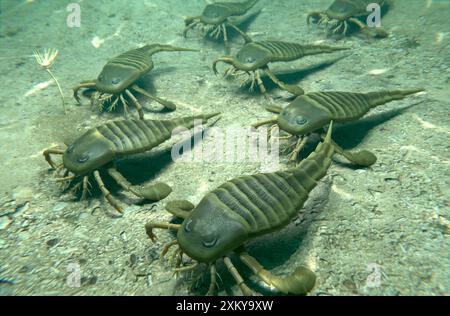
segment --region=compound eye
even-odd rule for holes
[[[104,77],[103,73],[102,75],[101,73],[98,78],[99,81],[103,81]]]
[[[247,57],[246,59],[246,63],[254,63],[255,61],[256,60],[252,57]]]
[[[299,125],[303,125],[307,123],[307,119],[301,116],[300,116],[296,119],[296,123]]]
[[[207,237],[202,240],[202,244],[207,248],[210,248],[216,245],[217,241],[217,237],[211,236],[209,237]]]
[[[121,79],[120,81],[120,78],[113,78],[111,82],[111,83],[115,85],[119,83],[120,83]]]
[[[191,226],[193,221],[192,219],[188,219],[184,226],[184,230],[187,232],[191,232]]]
[[[80,157],[76,160],[80,163],[83,163],[88,161],[89,160],[89,156],[88,155],[84,155]]]
[[[67,153],[70,154],[72,153],[74,149],[74,145],[73,144],[71,145],[67,148]]]

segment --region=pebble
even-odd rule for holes
[[[20,227],[24,229],[28,227],[29,227],[30,223],[31,222],[27,219],[23,220],[20,226]]]
[[[59,240],[60,239],[55,238],[53,239],[51,239],[46,242],[48,247],[51,248],[49,247],[53,247],[58,244]]]
[[[137,263],[138,259],[137,255],[133,254],[131,254],[130,257],[129,262],[130,260],[130,267],[132,267]]]
[[[59,203],[53,208],[53,212],[59,212],[63,210],[67,205],[67,203],[66,202],[62,202],[60,203]]]
[[[19,273],[27,273],[31,271],[33,269],[30,267],[25,265],[23,266],[19,269]]]
[[[27,202],[31,200],[35,194],[32,188],[27,187],[23,187],[13,192],[12,195],[13,199],[15,200],[17,205],[25,204]]]
[[[8,228],[12,222],[12,219],[8,218],[10,217],[4,216],[0,218],[0,230],[4,230]]]
[[[10,215],[15,213],[15,210],[13,209],[7,208],[9,209],[0,210],[0,217],[2,217]]]
[[[5,210],[0,210],[0,217],[7,216],[17,216],[28,210],[29,206],[29,202],[25,202],[25,203],[20,204],[11,208],[3,209]]]
[[[28,201],[18,205],[15,210],[14,215],[14,216],[18,216],[27,211],[29,208],[30,203]]]
[[[25,241],[30,239],[31,238],[31,234],[27,231],[23,231],[19,233],[18,236],[19,241]]]
[[[97,282],[97,278],[98,280],[97,276],[93,276],[89,277],[82,277],[81,280],[81,284],[84,286],[95,285]]]
[[[87,212],[83,212],[79,215],[78,219],[80,220],[84,220],[88,218],[89,218],[89,214]]]
[[[124,231],[120,233],[120,239],[124,242],[128,241],[127,240],[127,236],[125,232]]]

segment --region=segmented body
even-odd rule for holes
[[[278,41],[260,41],[258,42],[252,42],[247,44],[237,53],[236,58],[240,63],[249,63],[252,59],[256,61],[261,60],[261,61],[258,65],[259,67],[263,66],[263,60],[265,64],[271,62],[287,62],[296,60],[301,58],[307,56],[325,53],[329,53],[341,50],[345,50],[348,48],[343,48],[320,45],[301,45],[297,43]]]
[[[278,117],[278,124],[280,128],[294,135],[304,135],[324,126],[332,120],[336,122],[346,122],[356,120],[362,117],[373,108],[379,105],[385,104],[391,101],[403,99],[408,95],[417,93],[423,91],[423,89],[413,89],[409,90],[402,90],[386,91],[366,93],[332,92],[324,92],[310,93],[296,98],[293,102],[283,109]]]
[[[362,17],[367,16],[372,12],[367,10],[368,5],[373,4],[378,4],[381,8],[386,2],[386,0],[334,0],[330,6],[325,12],[328,16],[330,18],[341,20],[347,19],[351,17]]]
[[[167,140],[171,137],[174,129],[181,126],[188,128],[190,128],[194,125],[194,121],[191,119],[179,119],[177,120],[126,120],[112,121],[95,128],[87,133],[100,133],[103,137],[104,141],[108,141],[113,146],[114,152],[118,157],[144,152],[149,150]]]
[[[188,271],[200,263],[205,263],[210,267],[211,281],[208,293],[213,294],[216,284],[216,261],[222,259],[241,289],[244,295],[255,295],[253,291],[249,289],[228,256],[230,252],[235,252],[246,265],[267,284],[277,289],[283,293],[305,294],[312,290],[315,283],[315,274],[306,267],[298,267],[289,277],[279,277],[264,269],[255,258],[251,257],[244,249],[245,243],[256,237],[282,229],[295,217],[320,179],[325,176],[330,165],[334,149],[331,138],[332,122],[323,143],[319,144],[314,152],[292,170],[246,176],[240,177],[226,182],[214,190],[206,194],[196,207],[187,201],[173,201],[166,206],[167,210],[173,214],[184,219],[181,225],[169,223],[155,222],[146,223],[146,233],[155,242],[154,228],[177,229],[177,240],[167,245],[162,253],[163,257],[172,245],[179,244],[179,250],[174,254],[186,254],[198,263],[190,267],[182,267],[178,271]],[[180,257],[176,266],[180,267],[182,261]]]
[[[272,62],[279,61],[290,61],[295,60],[304,56],[307,55],[305,51],[305,47],[301,45],[295,43],[291,43],[278,41],[265,41],[261,42],[256,42],[248,44],[250,46],[257,49],[262,49],[266,50],[270,52]]]
[[[169,139],[172,135],[175,128],[192,128],[195,124],[204,122],[217,114],[201,115],[170,120],[128,120],[112,121],[89,130],[64,150],[54,148],[45,150],[43,154],[50,165],[58,171],[65,170],[59,181],[69,183],[73,180],[81,177],[83,181],[74,186],[75,191],[82,186],[82,200],[88,196],[89,177],[92,173],[94,178],[107,201],[120,212],[124,210],[113,197],[106,187],[99,172],[100,168],[106,169],[109,174],[123,189],[132,193],[138,197],[154,201],[158,201],[168,196],[172,190],[167,184],[163,183],[150,184],[138,186],[132,184],[115,169],[113,161],[117,158],[148,151]],[[62,155],[62,164],[56,165],[50,155]]]
[[[97,90],[103,92],[116,94],[124,91],[127,87],[135,82],[139,78],[150,71],[155,67],[151,57],[149,46],[146,46],[141,48],[131,50],[117,56],[109,60],[104,67],[98,78]],[[102,83],[107,81],[103,79],[112,77],[110,73],[121,73],[121,81],[129,83],[126,85],[122,85],[116,88],[108,82],[104,90],[102,84]]]
[[[236,178],[223,184],[206,195],[186,218],[178,232],[178,241],[183,251],[196,260],[204,262],[210,262],[219,258],[234,250],[252,238],[278,230],[287,225],[297,214],[308,197],[309,193],[326,173],[330,165],[334,149],[331,143],[331,125],[325,142],[319,144],[314,152],[294,169],[287,171],[246,176]],[[203,245],[191,240],[197,234],[203,238]]]
[[[291,172],[281,172],[240,177],[227,182],[205,196],[204,201],[200,202],[199,207],[204,203],[217,205],[224,214],[247,228],[248,238],[253,238],[282,228],[291,222],[308,198],[310,192],[316,186],[318,181],[325,175],[330,164],[333,151],[330,145],[326,145],[319,155],[315,155],[302,162],[297,169]]]
[[[287,91],[295,95],[300,95],[304,94],[304,90],[297,86],[286,84],[279,79],[269,68],[268,64],[272,62],[287,62],[299,59],[306,56],[339,51],[349,49],[342,47],[336,47],[321,45],[301,45],[296,43],[277,41],[264,41],[256,42],[250,41],[244,47],[240,49],[236,56],[226,56],[216,59],[213,63],[213,71],[218,74],[217,66],[219,62],[223,62],[232,66],[225,71],[225,76],[234,76],[238,77],[242,75],[246,76],[251,75],[251,82],[250,90],[254,90],[253,89],[257,83],[262,93],[266,94],[267,91],[261,78],[260,71],[264,71],[274,83],[282,89]],[[241,85],[245,85],[248,81],[243,81]]]
[[[204,9],[201,15],[187,18],[185,20],[186,27],[183,31],[183,36],[186,37],[188,31],[198,26],[202,30],[204,35],[209,34],[212,38],[219,39],[222,35],[227,49],[229,46],[229,41],[227,27],[230,27],[239,33],[246,41],[250,39],[247,34],[238,27],[241,24],[256,16],[260,12],[245,14],[260,0],[249,0],[241,2],[219,2],[208,4]]]
[[[90,172],[99,168],[116,158],[143,152],[147,151],[171,138],[173,130],[178,127],[183,127],[189,129],[193,127],[196,122],[204,122],[217,114],[202,115],[169,120],[122,120],[112,121],[89,130],[72,144],[68,148],[63,155],[63,162],[65,167],[70,171],[76,174],[82,174]]]
[[[167,51],[196,51],[191,49],[181,48],[168,45],[153,44],[128,51],[113,58],[106,63],[98,77],[94,80],[82,82],[74,88],[74,96],[78,103],[80,103],[80,99],[78,95],[78,91],[83,88],[91,89],[95,90],[91,97],[91,104],[103,108],[105,103],[109,103],[110,109],[113,109],[120,101],[125,108],[125,114],[127,111],[129,101],[135,106],[142,120],[144,117],[143,107],[135,96],[132,91],[142,94],[151,99],[156,101],[171,110],[175,110],[176,106],[174,103],[154,96],[137,85],[136,81],[154,68],[154,64],[152,60],[152,55],[158,52]]]
[[[311,93],[304,95],[301,101],[299,99],[293,102],[306,102],[312,106],[322,110],[328,115],[329,120],[333,120],[336,122],[345,122],[358,119],[365,115],[372,107],[379,105],[367,95],[360,93],[336,92],[318,92],[316,93]]]
[[[245,14],[260,0],[249,0],[241,2],[217,2],[207,5],[204,10],[202,16],[208,16],[212,12],[226,12],[228,15],[228,17],[235,16],[240,16]]]
[[[154,65],[152,57],[155,53],[165,51],[196,51],[191,49],[181,48],[168,45],[154,44],[128,51],[115,57],[108,61],[99,75],[95,83],[95,89],[100,92],[115,94],[120,94],[136,82],[141,77],[153,69]]]
[[[385,31],[378,27],[374,28],[368,28],[366,21],[359,20],[366,17],[373,12],[373,4],[377,5],[381,8],[387,4],[387,0],[335,0],[327,10],[309,13],[307,17],[307,22],[309,25],[311,17],[315,19],[318,25],[325,25],[329,33],[343,33],[345,36],[349,30],[349,24],[355,25],[367,34],[372,36],[385,37],[389,36]]]

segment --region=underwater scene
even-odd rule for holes
[[[0,162],[0,296],[110,296],[285,296],[449,296],[450,154],[450,101],[449,0],[134,0],[0,0],[0,8]]]

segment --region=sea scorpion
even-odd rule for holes
[[[222,259],[244,295],[253,295],[258,294],[247,286],[228,256],[234,251],[243,263],[265,283],[283,293],[302,295],[311,291],[315,283],[315,274],[306,267],[300,266],[290,275],[286,277],[277,276],[264,269],[262,265],[244,249],[244,244],[254,238],[280,230],[287,226],[298,213],[308,198],[309,193],[315,188],[319,180],[325,176],[330,165],[334,150],[331,140],[332,124],[330,124],[327,135],[313,153],[291,170],[238,177],[227,182],[205,195],[196,207],[187,201],[171,201],[166,206],[166,210],[183,220],[182,224],[150,222],[145,225],[146,232],[154,243],[156,239],[153,228],[177,230],[177,240],[166,245],[161,253],[163,257],[174,244],[179,246],[174,255],[177,259],[176,272],[190,271],[200,264],[205,264],[210,268],[211,281],[207,295],[212,295],[216,286],[216,262]],[[183,253],[196,262],[190,266],[181,266]]]
[[[122,213],[123,209],[107,189],[101,178],[99,168],[105,168],[107,172],[123,189],[132,193],[138,197],[154,201],[162,200],[171,193],[171,189],[167,184],[159,183],[151,185],[135,186],[128,182],[116,169],[114,165],[115,159],[139,153],[146,152],[170,139],[174,130],[180,127],[191,128],[198,122],[205,122],[219,113],[194,116],[168,120],[122,120],[112,121],[89,130],[76,140],[64,150],[58,148],[46,149],[43,154],[50,166],[58,171],[65,170],[63,176],[57,181],[62,182],[69,182],[78,178],[83,178],[72,190],[78,190],[82,183],[82,199],[86,199],[88,191],[89,177],[92,173],[105,199],[118,211]],[[58,166],[51,158],[51,154],[62,155],[62,163]]]
[[[263,125],[273,123],[278,125],[280,129],[294,136],[300,137],[294,150],[289,160],[295,161],[301,150],[306,144],[309,134],[321,129],[332,121],[342,123],[353,121],[361,118],[373,108],[395,100],[400,100],[409,95],[418,93],[424,91],[423,89],[413,89],[409,90],[399,90],[362,93],[338,92],[324,92],[310,93],[297,97],[294,101],[284,108],[271,105],[266,109],[280,115],[253,125],[256,128]],[[374,154],[366,150],[354,153],[349,152],[344,150],[334,143],[335,150],[356,165],[368,167],[375,163],[377,159]]]
[[[247,75],[251,76],[251,83],[250,90],[253,91],[257,83],[260,90],[267,97],[267,91],[261,78],[260,71],[264,71],[275,84],[282,89],[297,96],[304,94],[303,89],[295,85],[284,84],[270,69],[268,64],[275,62],[287,62],[296,60],[307,56],[334,52],[348,49],[349,48],[334,47],[322,45],[301,45],[296,43],[277,41],[266,41],[254,42],[250,40],[239,51],[235,57],[231,56],[221,57],[214,61],[213,65],[213,69],[216,75],[218,74],[217,65],[220,61],[232,65],[225,72],[225,76],[238,76]],[[248,81],[244,80],[241,85],[245,85]]]
[[[335,34],[340,32],[345,36],[349,30],[349,23],[355,25],[368,35],[376,37],[387,37],[389,33],[378,27],[371,28],[359,19],[366,19],[371,13],[368,9],[369,4],[377,4],[381,7],[387,6],[388,2],[387,0],[335,0],[326,11],[317,11],[308,14],[307,19],[308,26],[312,17],[320,27],[323,23],[328,33]]]
[[[201,15],[193,17],[189,17],[185,19],[185,24],[186,26],[183,32],[183,36],[186,37],[189,30],[199,26],[205,34],[209,34],[212,38],[217,39],[222,35],[224,39],[225,47],[229,49],[229,40],[227,27],[230,27],[236,31],[245,39],[249,38],[247,34],[237,27],[260,12],[244,15],[260,0],[248,0],[243,2],[217,2],[206,5]]]
[[[102,109],[105,104],[109,103],[109,109],[113,110],[120,100],[123,105],[126,114],[128,107],[128,102],[125,97],[126,96],[136,108],[139,114],[140,119],[144,118],[143,107],[131,91],[139,93],[159,103],[169,110],[175,110],[176,106],[173,102],[159,98],[151,94],[137,85],[136,81],[152,70],[154,66],[152,59],[153,54],[160,52],[193,51],[197,50],[176,47],[168,45],[152,44],[128,51],[108,61],[96,80],[84,81],[74,88],[74,96],[78,103],[81,103],[78,94],[79,90],[85,88],[97,91],[91,95],[91,105],[99,105]]]

